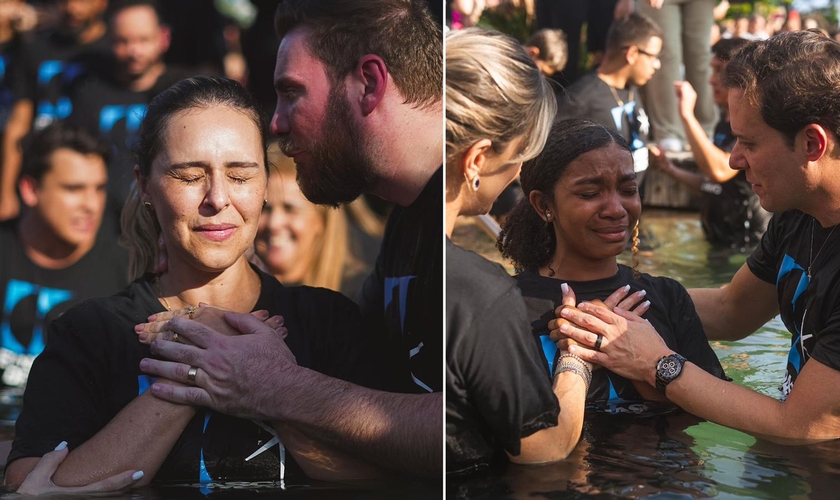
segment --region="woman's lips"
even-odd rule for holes
[[[197,227],[195,231],[207,238],[216,241],[222,241],[226,240],[232,236],[236,229],[235,225],[220,224],[222,225],[205,225]]]

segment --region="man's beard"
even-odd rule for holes
[[[341,204],[351,202],[373,187],[376,180],[370,154],[360,133],[355,127],[349,103],[345,97],[344,84],[333,86],[328,97],[327,112],[322,128],[323,140],[306,148],[311,158],[311,165],[297,166],[297,180],[302,192],[312,203],[336,207]],[[287,139],[281,141],[281,148],[286,149],[289,144]]]

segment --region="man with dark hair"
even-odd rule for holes
[[[803,444],[836,439],[840,436],[840,254],[838,250],[840,213],[840,44],[820,33],[799,31],[779,34],[766,41],[755,41],[743,47],[726,66],[722,81],[727,88],[732,134],[738,139],[729,157],[732,168],[743,170],[765,209],[774,213],[762,241],[728,285],[715,289],[689,290],[709,340],[737,341],[743,339],[778,314],[791,334],[791,344],[778,400],[726,381],[716,379],[674,353],[660,341],[649,324],[619,313],[593,311],[598,318],[587,323],[592,331],[560,328],[587,347],[599,341],[602,353],[572,347],[582,357],[631,378],[654,384],[672,401],[697,416],[780,444]],[[563,312],[563,316],[581,325],[582,315]]]
[[[188,76],[186,72],[172,69],[162,61],[169,44],[170,33],[159,17],[158,2],[151,0],[126,0],[113,4],[109,18],[109,38],[112,56],[102,60],[68,90],[74,108],[67,121],[86,129],[89,133],[98,135],[112,145],[112,157],[109,163],[108,208],[116,222],[135,179],[133,168],[135,163],[132,151],[140,124],[151,99],[177,81]]]
[[[38,34],[31,42],[23,46],[18,59],[20,63],[14,79],[14,103],[3,138],[2,156],[2,169],[0,173],[0,221],[18,215],[19,203],[15,190],[21,166],[20,140],[32,130],[39,130],[56,120],[68,116],[72,108],[72,103],[64,92],[67,85],[84,72],[91,63],[107,54],[106,27],[102,17],[108,4],[108,0],[59,0],[61,23],[57,29]]]
[[[169,326],[185,338],[203,337],[202,349],[180,344],[167,345],[166,351],[177,361],[188,361],[201,374],[201,387],[176,387],[162,383],[152,385],[154,395],[174,402],[204,405],[236,416],[268,420],[293,427],[324,444],[371,461],[382,468],[422,475],[442,474],[443,232],[442,35],[440,26],[428,15],[425,0],[286,0],[278,8],[275,25],[280,41],[274,78],[278,100],[271,126],[285,153],[296,161],[298,179],[304,194],[314,202],[330,205],[344,204],[367,192],[396,204],[389,218],[375,270],[365,283],[360,304],[371,334],[377,336],[384,379],[392,382],[391,392],[378,392],[343,382],[291,364],[277,353],[266,352],[261,337],[275,334],[243,316],[233,322],[251,333],[235,346],[225,345],[223,336],[197,323],[175,318]],[[148,359],[148,372],[186,383],[189,365]],[[240,358],[248,358],[251,365],[222,368],[213,360]],[[236,382],[236,390],[221,390],[220,379]],[[162,340],[156,340],[152,352],[159,352]]]
[[[660,66],[659,55],[662,49],[662,35],[659,27],[649,19],[638,14],[631,14],[613,22],[608,33],[604,60],[595,71],[584,76],[568,89],[568,97],[558,102],[558,119],[574,117],[589,119],[619,132],[627,141],[634,153],[634,161],[637,171],[646,170],[648,163],[648,152],[644,147],[649,134],[649,122],[638,93],[638,87],[647,83]]]
[[[109,295],[123,288],[127,280],[127,261],[125,253],[117,247],[115,235],[100,231],[105,202],[107,145],[79,129],[56,123],[34,134],[25,146],[19,189],[24,207],[21,218],[0,223],[0,303],[3,307],[0,317],[0,368],[2,385],[17,388],[25,386],[31,362],[44,349],[44,333],[49,322],[73,305],[87,298]]]
[[[729,167],[730,153],[736,141],[730,125],[727,100],[728,92],[721,82],[720,76],[735,50],[749,42],[743,38],[721,39],[712,48],[712,75],[710,80],[714,100],[721,108],[721,118],[715,128],[714,137],[710,140],[694,113],[697,95],[689,82],[675,82],[675,88],[679,103],[679,110],[685,132],[700,173],[688,171],[674,165],[656,148],[651,148],[654,158],[654,166],[668,173],[687,185],[700,191],[702,198],[700,216],[703,229],[708,241],[716,246],[738,249],[754,248],[765,231],[771,215],[760,206],[758,195],[753,191],[744,171],[735,170]]]

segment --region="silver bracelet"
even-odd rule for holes
[[[561,373],[571,371],[581,376],[584,380],[587,392],[591,383],[592,376],[592,372],[580,357],[570,354],[562,354],[556,367],[554,375],[555,377]]]

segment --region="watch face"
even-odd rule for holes
[[[678,376],[682,368],[682,364],[676,359],[669,357],[664,359],[660,367],[660,372],[661,376],[667,380],[671,380]]]

